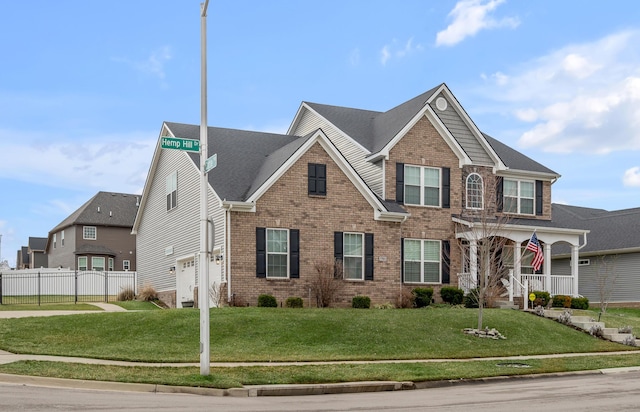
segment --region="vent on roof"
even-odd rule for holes
[[[97,208],[97,212],[100,213],[101,212],[100,207],[99,205]]]
[[[109,212],[109,213],[110,218],[111,217],[113,216],[112,211]]]
[[[139,198],[140,197],[136,196],[136,207],[139,207],[140,203],[139,205]]]

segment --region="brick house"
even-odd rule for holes
[[[311,286],[317,263],[341,261],[344,271],[336,304],[348,305],[354,295],[368,295],[374,303],[394,302],[401,292],[423,285],[437,290],[444,285],[461,286],[461,279],[476,279],[483,269],[477,267],[478,211],[489,211],[494,217],[509,216],[508,223],[494,234],[509,240],[511,265],[517,281],[529,276],[547,289],[559,282],[550,275],[550,248],[543,247],[546,259],[542,270],[536,275],[526,265],[531,259],[523,249],[534,230],[543,245],[564,242],[576,251],[587,231],[558,225],[551,217],[551,185],[560,175],[479,131],[445,84],[440,85],[386,112],[371,111],[302,102],[286,135],[208,127],[208,156],[217,153],[219,165],[208,173],[208,206],[210,225],[210,281],[221,287],[222,303],[256,305],[258,294],[273,294],[280,303],[292,296],[303,297],[307,306],[314,303]],[[139,283],[153,285],[167,303],[179,307],[196,299],[199,235],[199,153],[162,149],[159,139],[145,186],[139,211],[133,228],[137,241]],[[199,126],[165,122],[159,136],[199,139]],[[578,271],[562,280],[563,287],[574,287]]]

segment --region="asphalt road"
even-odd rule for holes
[[[534,411],[538,412],[551,410],[588,412],[593,411],[640,411],[640,372],[616,372],[602,374],[576,375],[548,378],[539,377],[499,380],[490,382],[456,385],[448,387],[405,391],[328,395],[240,398],[177,394],[104,391],[27,386],[14,384],[0,384],[0,411],[90,411],[94,412],[119,410],[136,411],[207,411],[216,410],[234,412],[263,411],[397,411],[401,412],[434,411]]]

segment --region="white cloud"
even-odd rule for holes
[[[579,152],[605,154],[615,151],[640,150],[640,58],[634,49],[640,41],[640,31],[626,31],[610,35],[590,43],[570,45],[528,62],[506,74],[499,72],[482,78],[492,87],[491,93],[494,99],[506,102],[516,119],[534,124],[522,134],[519,143],[524,147],[536,147],[545,151],[562,153]]]
[[[360,62],[360,50],[356,48],[357,49],[352,50],[349,56],[349,62],[351,66],[358,66]]]
[[[395,38],[390,45],[385,45],[380,52],[381,60],[382,65],[386,65],[387,62],[393,57],[400,59],[412,54],[416,52],[422,52],[425,48],[419,43],[414,45],[413,38],[409,38],[403,45],[399,45],[397,40]]]
[[[94,135],[81,141],[79,139],[71,140],[62,136],[54,136],[50,133],[44,136],[38,134],[30,135],[24,132],[0,130],[0,140],[8,142],[2,147],[12,156],[3,156],[0,165],[0,176],[19,181],[72,189],[83,187],[129,193],[140,193],[143,186],[156,143],[157,132],[135,132],[112,135]],[[20,140],[13,139],[9,140],[8,136],[21,136]]]
[[[640,187],[640,167],[636,166],[629,169],[625,171],[623,178],[623,182],[624,186],[631,187]]]
[[[122,58],[113,58],[113,60],[126,63],[140,73],[158,78],[159,80],[164,81],[166,76],[165,69],[165,64],[173,58],[170,46],[163,46],[151,52],[147,58],[143,60],[133,60]]]
[[[461,0],[455,6],[448,16],[453,18],[453,22],[445,29],[437,33],[436,38],[436,46],[452,46],[462,41],[469,36],[473,36],[483,29],[491,29],[504,27],[513,28],[517,27],[521,23],[517,17],[506,17],[499,20],[492,18],[489,14],[495,10],[505,0],[491,0],[487,2],[483,0]]]

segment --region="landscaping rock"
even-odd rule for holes
[[[503,335],[494,328],[490,329],[486,327],[484,330],[480,330],[471,328],[464,328],[463,333],[483,338],[498,339],[507,339]]]

